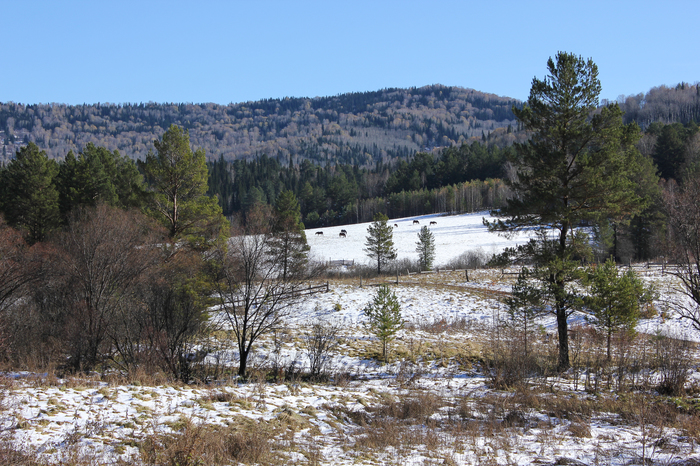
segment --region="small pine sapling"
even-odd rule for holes
[[[368,319],[366,326],[370,332],[374,334],[380,341],[382,345],[382,356],[385,363],[388,361],[388,343],[393,340],[397,332],[403,328],[404,322],[401,316],[400,307],[397,297],[386,285],[381,285],[373,299],[362,311]]]
[[[588,285],[590,294],[585,301],[590,310],[593,323],[597,328],[605,333],[607,342],[607,360],[611,359],[611,342],[613,334],[624,329],[632,332],[640,317],[640,308],[654,299],[654,293],[652,289],[645,287],[643,283],[633,270],[620,273],[614,261],[611,257],[603,264],[590,269],[586,281]]]
[[[432,233],[427,226],[423,226],[418,234],[418,242],[416,242],[416,251],[419,256],[419,263],[421,270],[429,270],[432,268],[435,257],[435,241]]]

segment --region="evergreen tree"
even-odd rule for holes
[[[400,311],[400,307],[396,295],[385,285],[381,285],[373,299],[362,311],[368,319],[367,327],[380,341],[382,345],[382,357],[386,363],[388,359],[388,343],[393,340],[397,332],[403,328],[404,323]]]
[[[419,263],[421,270],[431,270],[435,256],[435,245],[434,236],[427,226],[423,226],[418,234],[418,240],[416,250],[419,256]]]
[[[682,177],[681,169],[685,160],[685,139],[686,131],[682,124],[678,123],[663,126],[656,142],[654,149],[653,157],[655,162],[658,167],[661,178],[668,179],[672,178],[678,180]]]
[[[149,212],[166,226],[170,239],[177,239],[185,237],[196,242],[218,236],[226,223],[216,198],[206,196],[208,175],[204,150],[191,151],[188,131],[172,124],[160,140],[153,141],[157,154],[150,152],[142,166],[153,191],[149,208]]]
[[[628,270],[621,275],[613,259],[609,258],[604,264],[590,269],[587,278],[590,294],[585,301],[592,314],[593,324],[599,329],[606,333],[607,360],[611,360],[611,345],[612,335],[621,329],[633,331],[640,316],[641,305],[651,302],[653,295],[652,291],[647,289],[633,270]]]
[[[541,244],[528,247],[535,266],[530,275],[552,300],[552,309],[557,319],[559,343],[558,369],[566,370],[569,366],[568,328],[567,319],[577,301],[574,283],[581,278],[578,268],[579,260],[590,252],[587,240],[574,228],[583,221],[618,220],[630,217],[643,207],[643,201],[635,192],[631,177],[638,169],[640,156],[634,146],[639,136],[639,128],[634,124],[623,126],[622,113],[617,104],[611,104],[596,112],[601,87],[597,67],[593,62],[561,51],[553,61],[550,57],[547,65],[549,74],[544,80],[534,78],[527,104],[521,109],[512,109],[526,130],[533,132],[529,142],[517,145],[512,161],[517,171],[517,178],[509,183],[515,194],[498,214],[507,218],[490,225],[493,230],[507,232],[535,227],[543,231],[536,241]]]
[[[373,223],[369,224],[364,250],[371,259],[377,263],[377,273],[381,274],[382,266],[395,259],[397,255],[393,240],[393,228],[388,223],[388,217],[381,213],[376,213],[373,218]]]
[[[47,235],[58,226],[60,217],[59,213],[58,194],[55,185],[55,178],[58,172],[58,164],[48,158],[45,152],[40,150],[35,144],[30,142],[27,146],[23,147],[17,151],[16,156],[3,171],[0,183],[0,204],[8,224],[25,232],[27,241],[32,244],[43,240]]]
[[[540,293],[540,290],[531,286],[528,282],[529,271],[527,268],[523,268],[516,283],[512,287],[511,294],[505,300],[510,321],[522,337],[522,347],[526,361],[528,359],[533,338],[531,338],[534,328],[535,320],[545,313],[543,304],[544,300]]]
[[[105,203],[111,206],[123,208],[134,207],[141,207],[145,194],[145,189],[142,178],[135,164],[131,159],[121,156],[118,151],[111,152],[105,148],[89,143],[77,157],[70,151],[60,166],[58,176],[59,203],[64,219],[76,206],[88,206],[93,207],[100,203]]]
[[[301,269],[306,265],[309,248],[301,219],[300,207],[295,195],[290,191],[283,191],[277,199],[274,210],[274,217],[272,231],[272,237],[270,241],[271,254],[276,264],[281,270],[281,277],[284,281],[290,276],[298,276]]]

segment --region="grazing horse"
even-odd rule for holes
[[[394,224],[394,228],[398,228],[398,224]]]
[[[413,225],[414,225],[421,223],[417,220],[413,220]]]
[[[437,222],[435,221],[430,221],[430,225],[437,225]]]
[[[321,231],[318,231],[314,234],[318,236],[318,235],[322,236],[323,234],[323,232]]]
[[[339,237],[345,238],[346,237],[346,233],[341,231],[339,234]]]

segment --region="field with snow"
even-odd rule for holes
[[[517,234],[511,240],[489,232],[483,224],[484,218],[491,221],[496,220],[487,212],[456,215],[443,215],[437,214],[388,220],[389,226],[398,225],[394,228],[393,237],[399,260],[406,258],[416,261],[418,257],[416,250],[417,235],[422,226],[428,226],[434,235],[436,250],[435,267],[443,266],[463,253],[470,251],[480,251],[490,256],[506,247],[526,242],[528,238],[526,233]],[[306,230],[307,240],[311,248],[311,255],[318,260],[332,261],[339,260],[354,260],[358,263],[369,264],[370,262],[363,250],[367,235],[367,229],[370,223],[361,223],[352,225],[312,229]],[[341,228],[347,230],[347,236],[343,238],[339,236]],[[432,220],[436,225],[429,225]],[[324,232],[319,236],[317,232]]]
[[[649,363],[672,346],[662,335],[684,335],[695,340],[696,332],[676,318],[672,308],[677,297],[672,279],[658,270],[642,271],[644,280],[660,291],[655,314],[643,319],[638,328],[649,335],[620,345],[619,357],[630,361],[629,389],[616,391],[617,373],[583,367],[583,360],[597,351],[573,339],[574,368],[563,374],[546,374],[531,378],[523,389],[495,390],[486,357],[501,341],[503,328],[493,326],[505,310],[501,301],[515,278],[495,270],[474,270],[466,281],[464,272],[443,272],[386,279],[398,297],[406,324],[392,344],[389,364],[379,363],[379,344],[366,328],[362,310],[374,295],[379,280],[344,278],[329,281],[329,291],[307,298],[296,306],[283,327],[258,343],[252,362],[254,376],[246,383],[239,382],[224,368],[236,366],[236,351],[222,333],[201,344],[211,351],[204,362],[223,367],[216,383],[187,385],[161,382],[151,373],[126,383],[110,376],[60,379],[51,374],[8,374],[3,381],[0,419],[5,447],[0,448],[0,460],[14,456],[64,464],[274,464],[347,465],[370,464],[422,465],[571,464],[577,465],[694,464],[687,459],[700,457],[700,421],[695,397],[699,380],[696,365],[691,363],[687,384],[689,394],[682,398],[663,397],[655,389],[667,374]],[[466,251],[479,248],[488,254],[527,238],[506,239],[486,232],[481,214],[417,217],[421,225],[433,220],[439,266]],[[307,230],[312,254],[319,259],[366,261],[362,249],[368,224],[346,226],[348,238],[338,238],[340,227],[325,228],[323,237]],[[331,351],[326,380],[314,381],[303,376],[309,365],[306,346],[313,323],[339,327],[338,345]],[[390,220],[399,225],[394,234],[400,257],[415,257],[418,226],[410,219]],[[556,350],[553,317],[540,320],[539,349],[546,355]],[[572,323],[585,337],[586,316],[572,315]],[[696,359],[694,346],[684,352],[685,362]]]

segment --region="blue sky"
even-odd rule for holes
[[[394,87],[418,87],[435,83],[465,87],[526,100],[533,76],[544,77],[547,59],[561,50],[592,58],[599,68],[603,99],[644,92],[655,86],[700,81],[700,43],[697,32],[700,21],[699,1],[442,1],[206,1],[93,0],[89,1],[0,0],[0,43],[4,44],[0,71],[0,102],[39,103],[213,102],[223,104],[271,98],[324,96]]]

